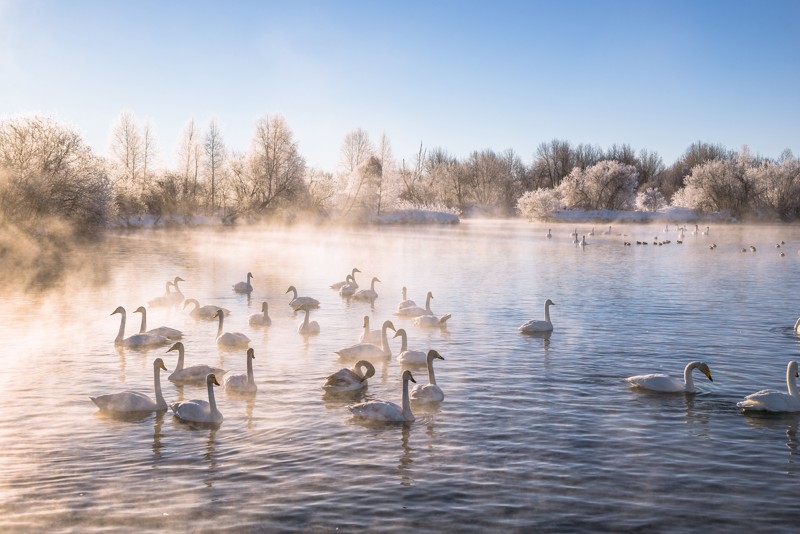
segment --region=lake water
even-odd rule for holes
[[[576,225],[551,225],[554,238],[546,239],[547,226],[519,221],[467,221],[455,226],[352,229],[255,228],[119,233],[80,250],[87,267],[65,280],[63,289],[28,294],[8,287],[0,314],[2,377],[0,427],[0,531],[166,530],[171,531],[548,531],[798,531],[800,474],[798,416],[744,416],[735,405],[744,395],[766,388],[784,390],[787,361],[800,358],[793,326],[800,313],[800,226],[712,226],[709,236],[687,234],[679,246],[674,225],[617,225],[605,236],[600,225],[586,247],[575,247],[569,234]],[[224,328],[250,336],[258,391],[254,398],[234,397],[217,387],[216,398],[225,419],[219,428],[190,428],[168,412],[123,421],[100,413],[88,396],[131,389],[153,395],[152,360],[160,356],[172,370],[178,357],[164,348],[143,352],[114,349],[120,315],[109,315],[120,304],[128,310],[128,336],[139,328],[135,308],[164,292],[164,282],[179,275],[184,295],[231,309]],[[417,420],[407,425],[367,425],[354,421],[346,406],[355,401],[326,399],[321,386],[327,375],[343,367],[334,351],[357,341],[365,314],[376,329],[385,318],[408,331],[410,349],[440,351],[436,377],[447,398],[436,408],[413,407]],[[179,308],[150,308],[148,327],[167,325],[184,331],[187,365],[205,363],[244,373],[245,351],[221,352],[215,347],[216,322],[195,321]],[[625,376],[660,371],[678,376],[692,359],[708,363],[714,382],[695,372],[698,395],[653,394],[630,389]],[[446,330],[424,330],[393,314],[404,285],[420,306],[430,290],[435,314],[452,313]],[[401,368],[394,358],[378,368],[363,398],[401,401]],[[322,302],[312,316],[321,326],[321,335],[305,338],[296,332],[302,316],[290,311],[288,285]],[[345,300],[327,286],[342,279],[355,266],[362,289],[377,275],[379,298],[372,304]],[[555,329],[549,339],[520,335],[516,328],[530,318],[541,318],[548,297]],[[174,386],[161,374],[166,401],[206,397],[205,386]],[[246,321],[267,300],[273,325],[260,331]],[[250,271],[254,276],[251,298],[230,289]],[[413,371],[418,383],[427,383],[425,370]],[[580,223],[577,232],[587,235],[592,224]],[[654,247],[653,237],[673,243]]]

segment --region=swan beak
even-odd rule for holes
[[[710,371],[704,371],[704,373],[708,378],[712,383],[713,381],[713,379],[711,375]]]
[[[168,371],[168,370],[165,366],[163,362],[163,360],[160,364],[160,369],[165,370],[163,371]]]
[[[212,381],[214,385],[218,386],[220,385],[215,376],[214,376]]]

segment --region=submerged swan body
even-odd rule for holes
[[[351,368],[344,368],[328,376],[322,388],[328,393],[340,393],[358,391],[367,387],[367,380],[375,375],[375,369],[372,363],[366,360],[360,360]]]
[[[339,288],[339,295],[343,297],[352,297],[357,291],[359,286],[355,280],[354,276],[348,275],[345,280],[345,284]]]
[[[549,332],[553,330],[553,326],[550,318],[549,309],[550,306],[555,304],[551,299],[547,299],[544,304],[545,313],[544,314],[544,320],[531,320],[518,327],[518,330],[522,333],[534,333]]]
[[[224,312],[219,311],[215,314],[218,319],[218,328],[216,338],[216,342],[219,347],[230,348],[244,347],[249,344],[250,340],[246,335],[236,332],[229,332],[223,333],[223,328]]]
[[[427,354],[426,361],[429,378],[429,384],[418,384],[414,386],[410,393],[411,400],[416,402],[433,403],[444,401],[444,393],[436,383],[433,366],[433,360],[438,359],[445,360],[436,350],[430,349]]]
[[[318,300],[310,297],[306,297],[302,296],[298,297],[298,293],[296,288],[292,284],[285,293],[291,292],[293,295],[293,297],[289,304],[296,312],[301,308],[305,307],[312,308],[319,308],[320,304]]]
[[[226,390],[239,393],[253,393],[257,391],[257,386],[254,379],[253,366],[252,362],[255,358],[253,348],[248,348],[246,355],[246,374],[228,375],[223,379],[223,385]]]
[[[341,358],[346,359],[391,358],[391,350],[389,346],[386,332],[390,327],[394,332],[395,328],[391,321],[388,320],[383,323],[381,331],[381,346],[370,343],[360,343],[343,348],[336,352]]]
[[[797,389],[796,382],[796,378],[800,375],[798,372],[798,363],[795,361],[790,361],[787,366],[786,379],[788,394],[773,390],[763,390],[746,396],[744,400],[737,403],[738,407],[745,411],[788,412],[796,412],[800,411],[800,396]]]
[[[254,278],[251,272],[247,272],[247,280],[244,282],[239,282],[233,286],[233,290],[238,293],[249,293],[253,291],[253,287],[250,281],[253,277]]]
[[[696,369],[700,370],[710,381],[714,382],[709,368],[705,363],[698,361],[689,362],[685,367],[683,380],[677,379],[661,373],[631,376],[625,379],[631,386],[658,392],[674,393],[679,392],[694,393],[696,390],[692,376],[692,371]]]
[[[333,289],[338,290],[350,283],[350,279],[355,280],[355,273],[362,272],[358,269],[353,267],[351,274],[348,275],[344,281],[337,282],[328,286]]]
[[[403,365],[408,366],[419,366],[426,365],[427,360],[427,356],[424,351],[408,350],[407,333],[403,328],[397,330],[393,337],[401,337],[401,346],[400,351],[397,357],[397,361]]]
[[[146,315],[147,313],[144,307],[140,306],[133,312],[142,314],[140,329],[139,334],[147,334],[161,336],[165,337],[171,340],[176,340],[181,339],[183,335],[182,332],[176,329],[168,327],[158,327],[150,330],[146,330],[146,322],[147,320]]]
[[[156,358],[153,363],[155,395],[157,399],[154,401],[145,394],[134,391],[126,391],[118,393],[102,395],[90,398],[95,405],[102,410],[114,412],[144,412],[165,410],[169,407],[163,397],[160,382],[160,370],[167,370],[161,358]]]
[[[271,326],[272,322],[268,312],[268,304],[265,300],[262,304],[262,309],[261,313],[250,314],[248,322],[250,326],[258,327],[265,326]]]
[[[175,416],[185,421],[199,423],[220,424],[223,420],[223,416],[217,408],[213,388],[214,385],[220,386],[214,374],[209,374],[206,378],[208,397],[208,401],[196,399],[178,402],[171,405],[171,408]]]
[[[371,285],[369,289],[360,290],[354,293],[353,298],[357,300],[373,300],[378,298],[378,294],[375,290],[375,283],[380,281],[377,277],[373,277],[371,281]]]
[[[126,311],[121,305],[113,311],[111,315],[119,313],[121,316],[121,321],[117,337],[115,339],[115,346],[141,349],[161,346],[169,344],[170,340],[163,336],[145,333],[136,334],[124,339],[124,333],[126,322]]]
[[[426,304],[424,309],[416,305],[400,308],[396,311],[396,315],[410,317],[416,317],[424,315],[433,315],[433,313],[430,306],[430,302],[433,297],[432,292],[429,291],[426,296]]]
[[[227,372],[223,369],[217,368],[202,364],[184,367],[185,355],[185,348],[183,342],[177,342],[166,352],[178,351],[178,361],[173,373],[168,376],[169,380],[177,384],[189,384],[202,383],[210,373],[220,376]]]
[[[189,312],[190,316],[196,319],[209,320],[215,319],[217,310],[222,310],[225,316],[230,316],[230,310],[222,307],[211,305],[206,305],[200,306],[198,300],[193,298],[184,300],[183,309],[190,305],[195,305]]]
[[[416,383],[410,371],[406,370],[403,373],[402,407],[392,402],[378,400],[365,402],[347,407],[355,417],[362,419],[375,421],[398,422],[413,422],[415,418],[411,410],[408,387],[408,381]]]

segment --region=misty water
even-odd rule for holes
[[[572,244],[571,229],[587,235],[592,224],[551,225],[553,238],[546,239],[547,226],[519,221],[467,221],[455,226],[355,228],[255,228],[120,232],[76,249],[84,268],[64,275],[62,288],[44,291],[5,287],[0,326],[3,344],[0,431],[0,530],[83,531],[92,528],[189,531],[224,530],[306,531],[509,530],[760,530],[796,532],[800,460],[799,415],[757,416],[743,415],[735,405],[745,395],[767,387],[785,391],[786,362],[800,358],[794,324],[800,314],[800,227],[792,226],[712,225],[709,237],[688,233],[679,245],[674,225],[614,225],[609,236],[600,224],[584,248]],[[224,328],[250,336],[258,391],[254,397],[233,396],[216,387],[216,399],[225,419],[219,428],[188,426],[167,412],[132,418],[113,418],[98,411],[88,396],[131,389],[153,395],[153,359],[161,356],[171,371],[177,362],[176,352],[115,350],[120,304],[128,310],[127,336],[138,330],[137,307],[164,293],[164,282],[179,275],[184,295],[231,309]],[[367,398],[401,402],[400,338],[392,340],[393,358],[378,368],[363,396],[341,400],[325,398],[321,385],[327,375],[345,366],[334,352],[357,341],[365,314],[376,329],[385,318],[408,331],[410,349],[440,351],[435,373],[446,399],[437,407],[412,406],[417,420],[410,424],[363,424],[353,419],[346,405]],[[245,350],[219,352],[215,344],[216,322],[195,321],[179,307],[148,309],[148,327],[169,326],[183,330],[187,365],[205,363],[244,373]],[[677,377],[692,359],[708,363],[714,382],[695,372],[699,394],[655,394],[630,389],[625,376],[662,371]],[[403,286],[420,306],[430,290],[434,314],[452,313],[446,330],[416,328],[411,320],[393,316]],[[306,338],[296,333],[303,316],[289,308],[288,286],[322,301],[311,317],[321,325],[321,334]],[[355,266],[362,289],[377,275],[379,297],[373,304],[342,299],[329,285],[342,279]],[[557,304],[550,309],[555,331],[547,338],[521,335],[516,328],[528,319],[541,318],[547,297]],[[166,401],[207,397],[204,386],[174,386],[161,372]],[[265,330],[248,326],[248,314],[258,312],[267,300],[273,325]],[[253,272],[253,294],[236,295],[231,286]],[[418,383],[428,382],[425,370],[412,370]],[[672,243],[654,247],[654,236]]]

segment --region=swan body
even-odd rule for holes
[[[795,324],[794,329],[797,334],[800,334],[800,319],[799,317],[797,321]]]
[[[773,390],[763,390],[746,396],[744,401],[741,401],[736,405],[745,411],[790,412],[796,412],[800,411],[800,397],[797,390],[796,379],[800,374],[798,374],[798,363],[795,361],[790,361],[787,367],[786,379],[788,394]]]
[[[316,335],[320,333],[320,326],[317,321],[309,321],[310,311],[310,307],[304,306],[299,309],[305,312],[304,320],[302,321],[298,327],[298,333],[302,335]]]
[[[417,383],[413,378],[410,371],[406,370],[402,376],[403,380],[402,407],[392,402],[375,400],[357,404],[348,407],[352,414],[356,417],[362,419],[376,421],[399,422],[413,422],[415,418],[411,410],[408,387],[408,381]]]
[[[177,384],[191,384],[202,383],[210,373],[221,376],[226,372],[224,369],[213,367],[203,364],[184,367],[185,355],[185,348],[183,342],[177,342],[166,352],[178,351],[178,361],[172,374],[169,375],[168,379]]]
[[[413,317],[418,317],[424,315],[433,315],[433,312],[431,311],[430,302],[433,297],[432,292],[427,292],[425,308],[420,307],[415,305],[402,308],[396,311],[396,315],[402,316]]]
[[[134,348],[148,348],[166,345],[170,343],[169,339],[163,336],[153,334],[143,333],[136,334],[124,339],[124,333],[126,322],[126,311],[121,305],[113,311],[111,315],[119,313],[121,316],[121,321],[117,337],[115,339],[115,346]]]
[[[199,423],[221,424],[223,420],[223,416],[217,408],[213,388],[214,385],[220,386],[214,374],[209,374],[206,378],[208,397],[208,401],[202,400],[190,400],[178,402],[171,405],[171,408],[175,416],[185,421]]]
[[[381,331],[381,346],[370,343],[358,343],[335,352],[343,359],[358,359],[381,358],[385,359],[391,357],[391,350],[389,346],[386,332],[388,328],[395,330],[395,328],[391,321],[388,320],[383,323]]]
[[[260,327],[261,326],[271,326],[272,322],[268,312],[268,304],[265,300],[262,304],[262,312],[260,313],[251,314],[249,317],[249,322],[250,326]]]
[[[183,306],[184,310],[188,305],[195,305],[189,312],[190,316],[196,319],[208,320],[212,320],[216,318],[215,313],[216,315],[217,310],[222,310],[225,316],[230,316],[230,310],[222,307],[211,305],[206,305],[200,306],[199,302],[195,298],[185,299]]]
[[[158,297],[152,299],[147,302],[148,306],[153,307],[166,307],[171,306],[174,302],[171,295],[170,287],[174,285],[174,281],[167,281],[165,284],[165,293]]]
[[[344,368],[328,376],[323,386],[326,392],[331,393],[340,393],[357,391],[367,387],[367,380],[375,374],[375,369],[373,364],[366,360],[360,360],[350,369]]]
[[[142,317],[139,334],[148,334],[165,337],[171,340],[176,340],[181,339],[183,335],[182,332],[176,329],[168,327],[158,327],[150,330],[146,330],[146,309],[140,305],[133,313],[141,313]]]
[[[247,346],[251,340],[246,335],[236,332],[229,332],[223,333],[223,326],[224,312],[219,311],[215,314],[218,319],[218,328],[216,338],[216,342],[219,347],[226,348],[234,348]]]
[[[370,330],[369,316],[365,315],[363,319],[363,330],[359,337],[359,342],[364,343],[368,343],[379,344],[381,341],[381,330]]]
[[[319,308],[320,304],[318,300],[310,297],[299,297],[296,288],[292,285],[287,289],[286,293],[292,292],[293,297],[289,304],[292,308],[296,311],[303,307],[314,308]]]
[[[351,279],[355,282],[355,272],[362,272],[358,269],[353,267],[351,274],[347,276],[345,280],[330,285],[330,288],[337,290],[339,290],[344,286],[349,284]]]
[[[414,325],[420,327],[446,327],[446,322],[451,318],[451,314],[446,314],[441,316],[429,315],[422,315],[414,318],[413,321]]]
[[[178,283],[185,280],[180,277],[176,276],[173,280],[172,286],[174,287],[175,291],[166,293],[168,294],[166,295],[170,302],[170,304],[179,304],[183,302],[185,297],[179,287]]]
[[[145,412],[166,410],[168,407],[166,402],[163,397],[160,382],[160,370],[167,370],[161,358],[156,358],[153,363],[156,402],[148,396],[142,393],[131,391],[126,391],[118,393],[102,395],[90,398],[95,405],[102,410],[116,412]]]
[[[444,393],[436,383],[433,366],[433,360],[438,359],[445,360],[437,351],[432,349],[427,352],[426,362],[429,378],[429,384],[418,384],[413,387],[410,393],[411,400],[417,402],[434,403],[444,401]]]
[[[255,359],[253,348],[248,348],[246,360],[246,374],[228,375],[223,379],[223,385],[226,390],[239,393],[254,393],[258,390],[254,378],[252,361]]]
[[[687,364],[684,370],[684,375],[683,380],[677,379],[661,373],[631,376],[626,379],[632,386],[653,391],[670,393],[677,392],[681,392],[694,393],[696,390],[692,376],[692,370],[698,369],[707,376],[710,381],[714,382],[709,368],[704,362],[694,361]]]
[[[371,285],[370,289],[360,290],[354,293],[353,298],[357,300],[373,300],[379,297],[375,289],[375,283],[380,281],[377,277],[373,277],[371,281]]]
[[[343,297],[351,297],[355,294],[359,287],[353,276],[349,275],[346,278],[346,284],[339,288],[339,295]]]
[[[544,316],[544,320],[531,320],[518,327],[518,330],[523,333],[532,333],[549,332],[553,330],[553,326],[550,318],[549,309],[550,306],[555,304],[551,299],[547,299],[544,304],[545,313]]]
[[[397,308],[397,312],[398,316],[403,308],[409,308],[418,306],[413,300],[407,299],[407,289],[404,285],[402,288],[402,300],[398,303]]]
[[[427,363],[425,351],[408,350],[407,333],[403,328],[397,330],[393,337],[401,337],[401,346],[400,351],[397,357],[397,361],[403,365],[408,366],[421,366]]]
[[[248,271],[247,276],[247,280],[243,282],[238,282],[233,286],[233,290],[238,293],[249,293],[253,291],[253,287],[250,281],[253,277],[252,273]]]

